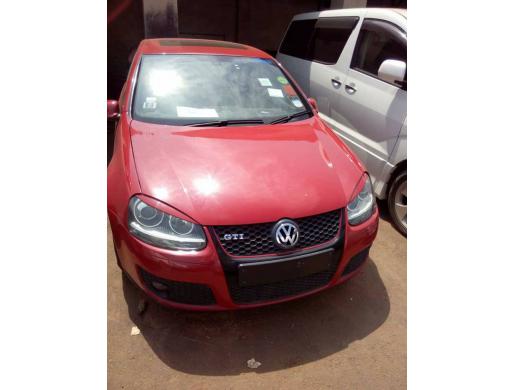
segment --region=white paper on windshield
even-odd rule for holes
[[[219,118],[218,114],[216,110],[211,108],[199,108],[180,106],[176,107],[178,117],[183,117],[206,118]]]
[[[157,98],[155,97],[146,97],[146,99],[144,103],[143,104],[143,109],[146,110],[155,110],[157,106]]]
[[[271,97],[284,97],[283,93],[281,89],[267,88],[268,92]]]
[[[303,106],[303,105],[300,99],[298,98],[294,98],[291,100],[294,106],[299,108]]]
[[[271,81],[267,78],[258,78],[258,80],[262,87],[263,86],[272,86],[272,85]]]

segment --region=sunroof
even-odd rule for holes
[[[194,46],[217,47],[228,48],[243,49],[247,49],[246,46],[237,43],[220,41],[203,40],[169,39],[167,40],[160,40],[159,42],[161,46]]]

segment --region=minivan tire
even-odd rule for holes
[[[390,186],[388,196],[388,209],[394,225],[402,234],[407,235],[407,171],[403,170],[397,174]],[[403,209],[405,205],[405,215]]]

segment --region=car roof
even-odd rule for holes
[[[399,8],[350,8],[334,9],[304,13],[295,15],[293,20],[323,17],[351,16],[356,15],[363,15],[366,13],[372,13],[376,15],[386,15],[397,14],[402,16],[407,20],[407,10]]]
[[[262,58],[273,58],[268,54],[258,49],[247,45],[225,41],[210,40],[204,39],[174,38],[158,38],[156,39],[146,39],[141,41],[138,50],[141,54],[200,54],[217,55],[240,56]]]
[[[405,9],[395,9],[394,8],[390,9],[390,10],[398,13],[406,18],[407,18],[407,10]]]

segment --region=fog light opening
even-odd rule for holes
[[[152,281],[151,283],[153,288],[154,288],[158,291],[163,292],[168,290],[168,286],[160,282],[156,281]]]

